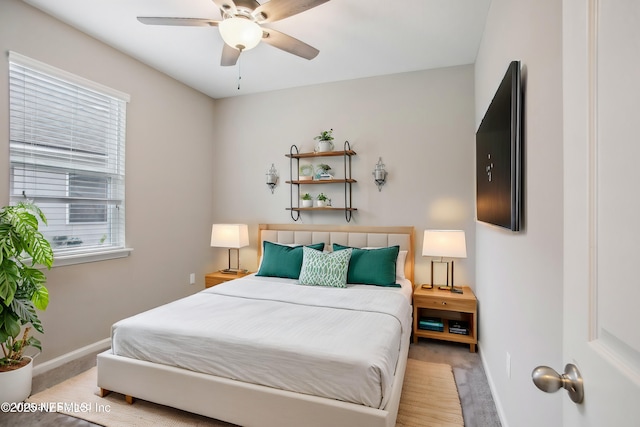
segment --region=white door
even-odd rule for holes
[[[564,362],[576,364],[584,380],[584,401],[580,404],[573,403],[562,389],[558,394],[563,400],[564,427],[602,427],[640,426],[640,0],[563,0],[564,168],[564,227]],[[564,366],[553,367],[562,374]]]

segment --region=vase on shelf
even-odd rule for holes
[[[323,152],[329,152],[334,150],[334,145],[332,141],[328,140],[322,140],[317,143],[317,145],[315,151],[320,153]]]

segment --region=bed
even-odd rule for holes
[[[219,285],[116,323],[112,329],[112,348],[98,355],[98,384],[103,394],[114,391],[124,394],[129,402],[139,398],[244,426],[395,426],[411,332],[411,299],[414,258],[414,227],[373,227],[261,224],[258,231],[259,273]],[[287,270],[296,256],[302,260],[300,271],[291,273]],[[349,284],[325,283],[335,275],[348,278]],[[327,263],[340,266],[349,263],[348,272],[341,267],[338,272],[325,268]],[[391,256],[394,270],[392,284],[387,278]],[[359,283],[381,280],[376,286]],[[319,264],[322,277],[313,274]]]

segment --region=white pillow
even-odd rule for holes
[[[408,253],[409,252],[405,250],[401,250],[398,254],[396,265],[396,275],[398,278],[405,279],[405,268],[406,258]]]

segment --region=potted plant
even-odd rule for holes
[[[32,347],[41,350],[41,342],[29,334],[32,328],[42,333],[43,329],[36,310],[46,310],[49,300],[48,290],[44,285],[46,278],[43,272],[35,266],[40,265],[49,268],[53,265],[53,253],[50,244],[38,230],[40,221],[46,224],[46,218],[40,209],[34,204],[25,202],[12,206],[6,206],[0,210],[0,345],[2,352],[0,359],[0,402],[19,402],[27,398],[31,392],[33,358],[24,355],[25,348]]]
[[[317,136],[313,139],[319,141],[316,147],[316,152],[324,152],[333,151],[334,147],[333,141],[334,137],[332,136],[333,128],[327,131],[323,131]]]
[[[328,198],[324,193],[321,193],[317,196],[316,201],[316,206],[319,207],[325,207],[327,202]]]
[[[317,176],[316,174],[317,179],[333,179],[333,175],[329,172],[331,169],[330,165],[324,164],[320,164],[318,165],[318,169]]]
[[[311,207],[313,206],[313,202],[312,197],[309,193],[304,193],[301,198],[302,202],[302,207]]]

